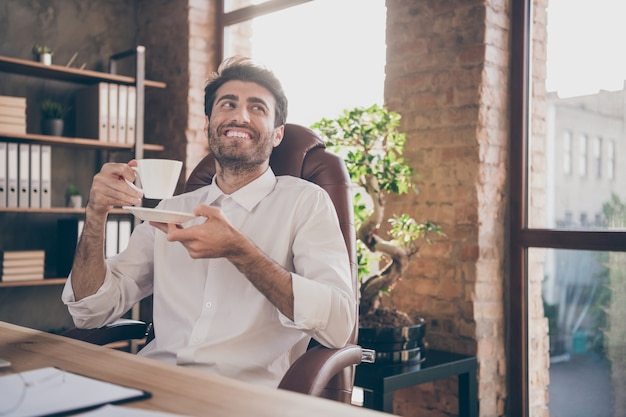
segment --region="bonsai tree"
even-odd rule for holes
[[[323,119],[311,126],[326,143],[327,147],[343,157],[351,179],[360,189],[354,197],[355,224],[357,231],[357,255],[359,266],[359,278],[361,282],[359,311],[361,327],[376,327],[381,325],[404,326],[413,324],[413,320],[406,314],[395,309],[382,308],[382,297],[391,291],[407,270],[411,256],[418,252],[418,241],[430,242],[430,233],[441,234],[440,227],[428,221],[420,223],[406,213],[385,217],[385,200],[390,193],[400,195],[417,191],[413,183],[414,172],[402,156],[407,135],[398,131],[400,115],[376,104],[368,108],[356,108],[344,111],[342,116],[335,119]],[[372,262],[376,262],[381,266],[372,274]],[[370,197],[371,203],[367,204],[363,191]],[[380,227],[387,221],[387,228]],[[388,230],[383,236],[383,229]]]

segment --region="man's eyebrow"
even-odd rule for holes
[[[262,104],[264,107],[269,108],[268,103],[264,100],[260,98],[256,97],[252,97],[247,100],[249,104],[250,103],[255,103]]]
[[[233,94],[226,94],[223,96],[219,97],[216,101],[216,103],[226,100],[233,101],[238,101],[238,96]]]

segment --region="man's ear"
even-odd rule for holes
[[[273,146],[276,147],[280,144],[283,138],[284,134],[285,125],[278,126],[280,127],[275,128],[275,135],[273,143]]]

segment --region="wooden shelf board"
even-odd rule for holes
[[[132,150],[135,145],[105,142],[95,139],[62,137],[29,133],[25,134],[10,134],[0,132],[0,140],[15,142],[37,143],[37,144],[86,148],[116,150]],[[163,151],[165,146],[152,144],[144,144],[143,148],[147,151]]]
[[[32,213],[49,214],[77,214],[84,215],[86,208],[53,207],[49,208],[29,208],[7,207],[1,207],[0,212]],[[123,214],[132,215],[129,212],[121,208],[115,208],[108,213],[110,214]]]
[[[66,283],[66,278],[45,278],[47,279],[18,281],[0,282],[0,288],[15,287],[24,287],[41,286],[58,285],[62,285]]]
[[[74,68],[66,67],[58,65],[45,65],[39,62],[10,57],[0,56],[0,71],[21,75],[28,76],[51,79],[62,81],[87,84],[93,84],[99,82],[111,82],[120,84],[131,85],[135,85],[135,78],[127,76]],[[162,88],[166,88],[166,83],[148,80],[145,80],[145,87]]]

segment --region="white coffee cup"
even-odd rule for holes
[[[151,199],[165,199],[173,196],[182,168],[182,161],[163,159],[141,159],[137,161],[137,167],[132,167],[137,173],[137,181],[139,182],[140,188],[129,182],[129,184],[138,190],[143,192],[145,197]]]

